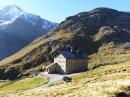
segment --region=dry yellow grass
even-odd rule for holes
[[[123,63],[126,61],[129,61],[130,59],[130,51],[124,50],[123,45],[117,46],[114,45],[113,42],[110,42],[110,43],[102,45],[99,49],[98,52],[91,55],[89,57],[90,61],[89,59],[89,68],[92,69],[94,67],[99,67],[105,65],[109,65]]]
[[[73,82],[69,83],[60,84],[55,86],[52,86],[48,88],[40,87],[33,89],[25,91],[21,91],[9,94],[4,94],[7,95],[9,97],[116,97],[116,94],[121,93],[126,93],[126,94],[130,92],[127,87],[129,87],[130,85],[130,63],[128,60],[127,62],[116,65],[112,65],[104,66],[80,75],[76,76],[73,78]]]

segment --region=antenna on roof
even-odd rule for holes
[[[76,52],[79,53],[79,49],[78,48]]]

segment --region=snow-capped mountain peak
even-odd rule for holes
[[[49,29],[54,26],[55,26],[55,22],[54,24],[50,22],[47,20],[43,19],[39,16],[29,13],[26,12],[22,10],[19,6],[15,5],[11,5],[7,6],[0,10],[0,26],[3,26],[13,23],[16,19],[20,18],[26,20],[27,22],[33,24],[31,25],[36,25],[36,24],[41,22],[42,24],[43,22],[43,29]]]
[[[0,25],[7,24],[13,21],[19,17],[20,16],[24,14],[25,13],[21,8],[16,5],[11,5],[7,6],[0,10]]]
[[[0,60],[9,56],[13,54],[31,42],[37,38],[43,35],[45,35],[57,25],[56,23],[53,23],[47,20],[41,18],[40,16],[29,13],[28,13],[24,11],[16,5],[9,5],[11,6],[7,6],[0,10],[0,39],[2,36],[2,39],[0,41]]]

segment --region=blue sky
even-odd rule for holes
[[[130,11],[130,0],[0,0],[0,7],[2,7],[8,5],[16,4],[17,5],[27,12],[28,12],[39,15],[43,18],[44,18],[51,21],[59,23],[59,22],[63,21],[66,17],[74,15],[80,12],[88,11],[89,10],[93,9],[97,7],[106,7],[113,8],[119,10],[126,11]]]

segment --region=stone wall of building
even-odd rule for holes
[[[69,73],[83,72],[87,70],[88,68],[87,63],[87,59],[67,59],[66,64],[66,73],[70,74]]]

